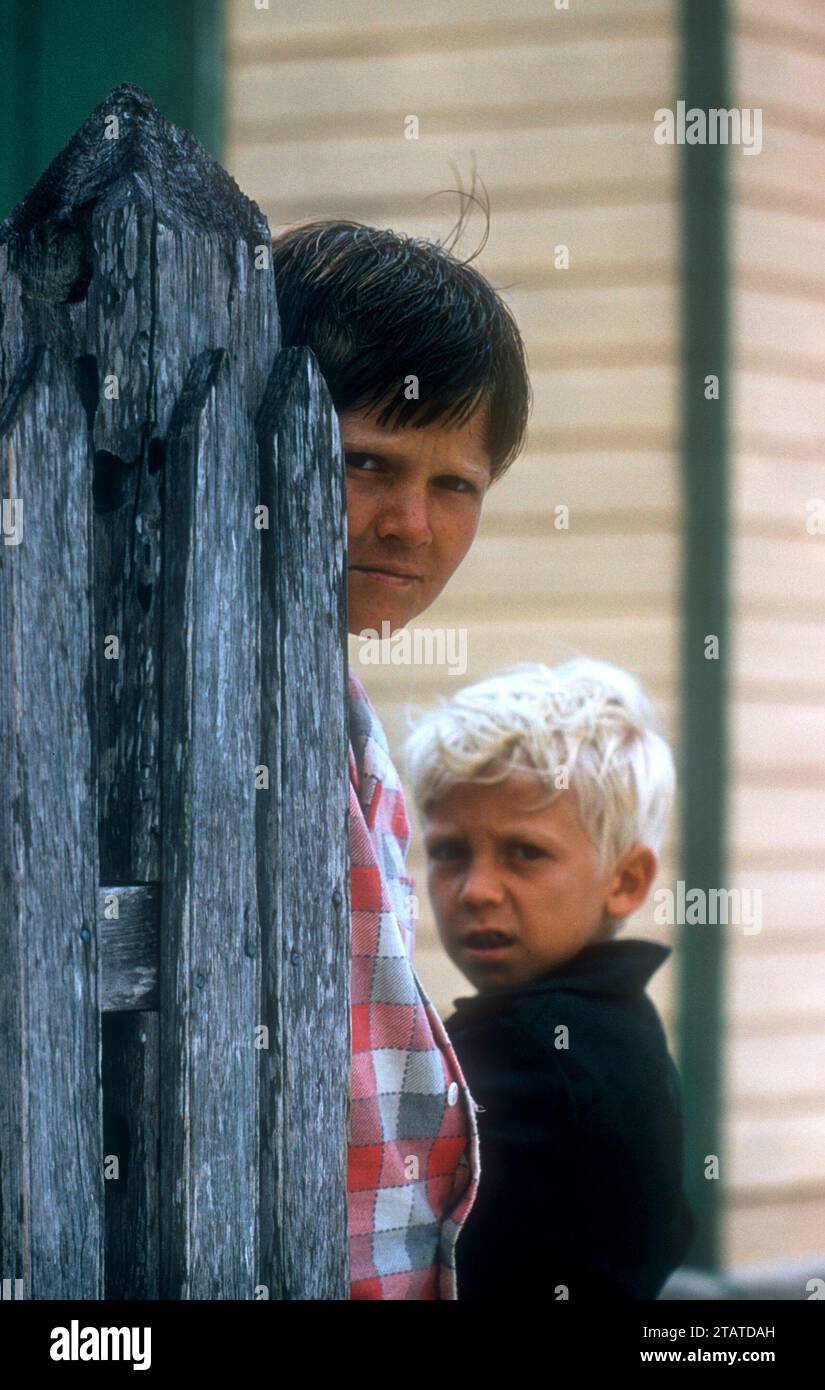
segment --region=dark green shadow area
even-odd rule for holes
[[[144,88],[164,115],[193,133],[216,158],[222,159],[225,60],[224,56],[224,0],[0,0],[0,201],[0,218],[6,217],[89,114],[115,86],[127,81]]]

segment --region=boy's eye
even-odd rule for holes
[[[455,840],[443,840],[426,847],[426,851],[429,859],[444,861],[454,860],[462,857],[465,851],[462,842]]]
[[[515,844],[511,847],[511,851],[517,858],[534,859],[542,857],[549,857],[546,851],[538,846],[525,842],[520,842]]]
[[[370,464],[380,467],[377,460],[367,453],[351,453],[347,452],[345,455],[345,460],[348,467],[353,467],[361,471],[371,471],[364,466]]]
[[[477,494],[479,490],[477,486],[468,480],[455,475],[446,475],[435,480],[442,486],[444,486],[449,490],[465,492],[471,494]]]

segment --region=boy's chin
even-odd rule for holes
[[[384,640],[403,630],[407,626],[405,622],[394,622],[379,618],[375,620],[357,624],[349,623],[348,630],[350,636],[366,640]]]
[[[469,963],[459,955],[453,955],[451,960],[464,977],[480,992],[486,992],[500,988],[504,988],[519,982],[516,978],[517,973],[507,967],[506,962],[494,963]]]
[[[348,628],[350,635],[359,636],[365,633],[372,637],[374,633],[381,639],[403,629],[410,622],[413,615],[401,614],[395,611],[388,612],[385,608],[373,612],[360,610],[354,618],[351,613],[348,620]]]
[[[423,604],[421,592],[413,593],[374,592],[376,586],[371,584],[367,575],[357,573],[350,576],[348,595],[348,629],[351,635],[358,635],[363,632],[377,633],[380,638],[385,632],[385,623],[390,634],[402,629],[429,606],[429,602]]]

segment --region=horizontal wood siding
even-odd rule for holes
[[[736,0],[732,14],[737,106],[763,109],[763,150],[757,157],[731,150],[733,347],[737,369],[732,422],[732,463],[734,651],[732,667],[731,877],[764,893],[762,934],[735,937],[729,959],[728,1131],[731,1174],[726,1246],[729,1261],[752,1261],[825,1250],[825,899],[825,537],[806,534],[806,503],[825,494],[822,443],[825,425],[825,139],[822,123],[825,82],[825,12],[815,0]]]

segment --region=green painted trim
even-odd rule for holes
[[[193,57],[192,102],[191,120],[188,128],[219,162],[224,163],[225,147],[225,117],[227,61],[225,28],[226,20],[224,0],[191,0],[196,21],[193,25],[192,49]]]
[[[682,440],[681,445],[684,509],[682,589],[681,824],[681,875],[688,888],[722,888],[727,881],[728,689],[730,656],[729,531],[729,423],[732,382],[729,340],[728,159],[738,151],[711,144],[679,147],[681,223]],[[726,927],[681,925],[677,944],[680,962],[678,1052],[685,1102],[686,1188],[700,1228],[687,1262],[711,1270],[719,1269],[726,1168],[723,1146],[726,979]],[[729,31],[727,0],[681,0],[681,66],[678,96],[691,108],[729,107],[728,51]],[[704,379],[711,373],[720,379],[720,400],[709,401],[704,398]],[[716,1154],[720,1162],[719,1180],[705,1178],[705,1156]],[[719,660],[705,659],[705,639],[709,633],[719,637]]]
[[[71,5],[59,0],[0,0],[0,20],[4,41],[0,49],[0,81],[4,95],[0,117],[0,217],[4,217],[24,195],[86,117],[116,85],[128,80],[146,89],[163,114],[192,132],[218,160],[223,159],[223,117],[225,94],[225,0],[79,0]]]
[[[38,162],[38,153],[41,143],[38,104],[31,102],[31,76],[39,65],[40,22],[37,5],[26,4],[24,0],[0,0],[0,90],[3,95],[0,101],[0,217],[5,216],[34,182],[42,170]]]

